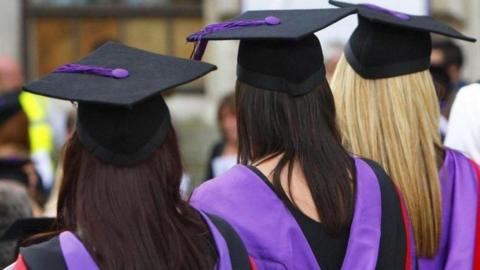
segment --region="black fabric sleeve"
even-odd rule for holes
[[[367,159],[363,159],[373,170],[379,182],[381,191],[382,206],[381,235],[378,260],[376,269],[381,270],[385,269],[392,270],[401,270],[405,269],[405,263],[407,246],[407,235],[405,230],[401,203],[397,193],[396,188],[390,178],[381,166],[375,162]]]
[[[27,247],[20,248],[20,253],[24,259],[25,263],[29,270],[49,270],[53,269],[58,270],[67,270],[67,268],[62,252],[60,244],[59,237],[57,236],[47,241]]]
[[[250,264],[248,254],[245,246],[243,242],[239,236],[230,224],[223,219],[218,216],[208,213],[206,213],[209,218],[212,222],[217,228],[224,238],[226,242],[228,249],[232,267],[232,270],[250,270]]]

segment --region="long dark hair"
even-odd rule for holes
[[[101,269],[213,269],[215,262],[212,256],[205,255],[208,244],[208,229],[198,213],[181,199],[179,188],[182,174],[182,166],[174,128],[170,127],[166,140],[149,159],[138,165],[131,167],[120,167],[104,163],[91,154],[84,147],[75,133],[66,145],[63,182],[59,194],[57,218],[58,226],[61,230],[76,231],[95,259]]]
[[[239,145],[239,163],[248,164],[257,162],[283,154],[272,173],[274,187],[280,192],[286,195],[281,185],[280,175],[283,168],[288,165],[288,184],[290,188],[292,180],[292,173],[294,162],[298,162],[304,174],[319,216],[322,222],[330,233],[337,234],[349,227],[353,215],[354,197],[354,167],[352,159],[342,146],[336,124],[335,109],[333,96],[326,80],[312,91],[302,96],[291,97],[287,94],[259,89],[238,81],[236,85],[237,118]]]

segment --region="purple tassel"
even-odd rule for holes
[[[385,13],[392,16],[397,18],[401,20],[409,20],[411,17],[408,15],[407,14],[392,10],[387,9],[383,7],[372,4],[361,4],[361,6],[363,6],[372,10],[373,10]]]
[[[208,41],[201,39],[206,35],[217,32],[233,29],[248,27],[267,25],[277,25],[281,23],[281,20],[278,18],[273,16],[269,16],[264,19],[260,20],[259,19],[253,20],[248,20],[228,21],[220,23],[215,23],[208,25],[198,32],[192,34],[187,37],[187,42],[196,42],[192,56],[193,60],[201,60],[206,48]]]
[[[113,69],[95,66],[86,65],[78,64],[66,64],[59,67],[52,72],[57,73],[80,73],[97,75],[106,77],[110,77],[118,79],[122,79],[128,77],[129,73],[127,69],[119,68]]]

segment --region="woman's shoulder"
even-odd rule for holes
[[[360,160],[366,163],[373,172],[378,181],[381,195],[381,235],[377,265],[377,269],[404,269],[406,265],[410,265],[408,260],[411,260],[413,255],[406,256],[412,254],[413,246],[411,240],[413,237],[410,230],[408,216],[405,206],[402,201],[401,194],[388,174],[379,163],[369,159],[361,158]]]
[[[251,179],[252,177],[256,177],[246,166],[242,165],[236,165],[221,175],[214,178],[210,180],[206,181],[196,188],[193,193],[193,197],[199,196],[205,193],[219,192],[232,189],[239,188],[245,185],[245,180]],[[221,193],[216,194],[221,196]]]
[[[393,182],[388,174],[382,166],[377,162],[373,160],[366,158],[361,157],[363,158],[355,158],[356,160],[360,160],[366,163],[371,170],[372,170],[376,177],[380,185],[380,186],[382,193],[386,192],[390,193],[393,192],[397,193],[396,188]],[[357,172],[357,178],[360,176],[358,171]]]
[[[401,209],[402,205],[402,197],[401,193],[398,188],[384,168],[377,162],[373,160],[366,158],[357,158],[366,163],[373,173],[378,182],[380,190],[382,205],[382,209],[391,209],[389,210],[397,209]],[[357,180],[362,176],[358,174],[357,170]]]
[[[64,261],[60,244],[59,235],[53,237],[48,240],[24,247],[20,247],[19,255],[15,263],[5,269],[24,270],[33,268],[36,269],[67,269]]]
[[[245,244],[231,224],[225,219],[217,215],[199,210],[198,210],[201,214],[209,229],[210,235],[207,240],[209,244],[206,249],[205,248],[207,256],[211,256],[217,261],[217,265],[224,265],[229,259],[233,270],[234,269],[254,269],[252,263],[253,259],[249,257]],[[224,269],[221,266],[220,269]]]
[[[24,262],[28,270],[33,265],[35,269],[81,269],[77,268],[81,263],[82,269],[89,270],[97,270],[98,267],[81,241],[73,232],[65,231],[45,241],[25,247],[20,248],[20,259]]]
[[[473,160],[463,151],[456,149],[455,149],[448,147],[444,147],[445,155],[444,162],[443,166],[448,166],[448,163],[453,162],[451,163],[460,162],[472,162]]]
[[[21,247],[20,249],[20,253],[22,254],[24,258],[27,257],[40,257],[44,255],[61,255],[62,253],[60,242],[60,238],[58,234],[48,240],[31,245],[25,247]]]
[[[395,212],[397,212],[399,216],[402,216],[402,209],[403,205],[400,191],[390,177],[383,167],[377,162],[366,158],[356,158],[357,164],[357,168],[356,175],[357,181],[361,180],[364,177],[374,177],[378,183],[380,194],[381,201],[382,213],[388,213],[392,214]],[[367,166],[363,166],[359,171],[358,161],[362,162]],[[363,193],[368,195],[370,193]]]

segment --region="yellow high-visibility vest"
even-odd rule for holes
[[[46,98],[26,92],[21,92],[23,93],[19,96],[21,105],[29,120],[29,136],[31,152],[32,154],[38,151],[45,151],[52,155],[53,147],[53,132],[48,122],[46,108]]]

